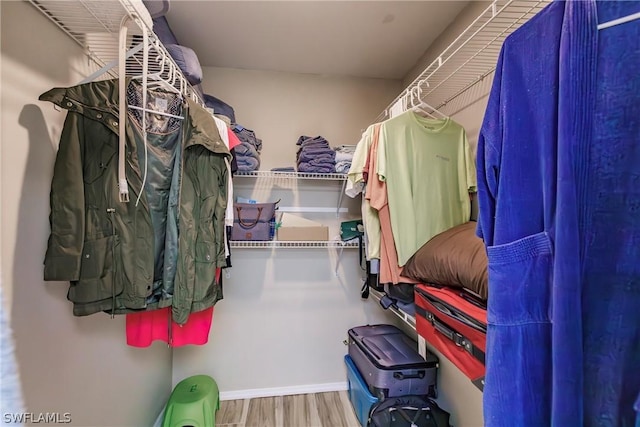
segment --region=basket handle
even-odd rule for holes
[[[240,213],[242,208],[238,206],[237,208],[236,206],[237,215],[239,224],[245,228],[250,228],[254,226],[259,222],[263,208],[264,207],[257,207],[258,213],[258,215],[256,219],[251,223],[245,223],[241,217]]]

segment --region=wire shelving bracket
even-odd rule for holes
[[[431,112],[438,111],[447,115],[452,115],[489,93],[490,85],[483,85],[477,90],[470,90],[493,74],[502,44],[506,37],[545,7],[552,0],[495,0],[445,49],[403,90],[374,121],[379,122],[391,117],[391,107],[403,99],[407,98],[411,92],[417,90],[424,102],[433,107]]]
[[[119,78],[118,63],[120,45],[119,40],[120,27],[124,17],[129,17],[126,59],[126,75],[140,75],[144,72],[143,61],[145,49],[150,56],[146,73],[156,73],[169,80],[175,81],[175,86],[182,91],[184,95],[203,105],[202,99],[180,72],[176,79],[169,72],[169,68],[180,70],[178,66],[152,30],[152,19],[141,0],[93,0],[71,1],[49,0],[29,0],[29,2],[54,23],[82,48],[89,59],[101,69],[89,77],[94,78]],[[149,42],[148,46],[138,47],[142,42],[144,29],[148,34]],[[163,61],[169,61],[173,67],[162,67]]]

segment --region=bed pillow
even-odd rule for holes
[[[231,123],[235,124],[236,122],[234,109],[230,105],[223,101],[211,95],[204,94],[203,98],[206,106],[213,109],[215,114],[219,114],[228,117]]]
[[[169,0],[143,0],[144,5],[148,11],[152,18],[156,18],[164,16],[168,13],[169,9]]]
[[[161,16],[153,18],[153,31],[157,36],[163,45],[169,45],[171,44],[178,45],[179,43],[175,35],[169,26],[168,22],[165,16]]]
[[[203,76],[203,72],[196,53],[191,49],[187,47],[175,44],[167,44],[165,47],[171,56],[182,71],[188,82],[192,85],[197,85],[201,83]]]
[[[483,241],[475,235],[476,222],[468,222],[447,230],[435,236],[422,246],[408,261],[403,268],[402,275],[424,283],[466,288],[486,300],[487,296],[488,279],[486,250]]]

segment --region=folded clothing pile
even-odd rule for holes
[[[335,172],[338,173],[342,173],[347,174],[351,166],[356,147],[356,145],[343,145],[335,148],[335,163],[336,161]]]
[[[336,153],[329,145],[328,141],[321,136],[314,137],[300,136],[296,144],[300,147],[297,152],[296,158],[297,168],[298,172],[323,173],[335,173]]]
[[[260,166],[260,154],[262,147],[262,143],[261,139],[258,139],[253,131],[235,123],[232,129],[240,141],[240,145],[235,147],[235,153],[238,170],[243,172],[254,171],[258,170]]]

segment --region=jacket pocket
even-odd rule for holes
[[[217,195],[212,195],[205,198],[200,199],[199,213],[202,224],[206,227],[210,227],[212,231],[204,230],[210,233],[213,233],[213,223],[215,215],[221,201]]]
[[[102,177],[110,164],[116,153],[116,148],[108,142],[105,142],[95,153],[87,154],[83,162],[83,179],[86,184],[92,184]]]
[[[489,301],[487,315],[488,323],[496,325],[515,325],[532,322],[549,322],[550,286],[550,280],[552,272],[552,245],[547,233],[541,232],[507,244],[488,247]]]
[[[123,284],[119,277],[116,265],[121,265],[116,258],[120,252],[120,242],[119,237],[113,235],[102,238],[85,242],[81,256],[80,277],[79,281],[72,284],[68,293],[68,300],[78,303],[87,303],[94,302],[110,298],[114,295],[119,295],[123,290]]]
[[[216,247],[215,243],[209,242],[200,242],[195,244],[195,272],[196,276],[193,301],[199,301],[214,294],[216,283]]]

